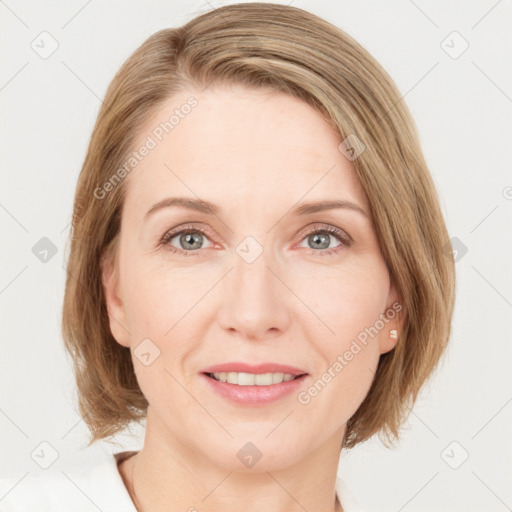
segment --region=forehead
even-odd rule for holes
[[[141,204],[143,208],[168,195],[196,196],[213,202],[240,201],[246,209],[252,205],[255,209],[275,204],[282,208],[288,203],[293,204],[302,198],[310,200],[338,196],[366,207],[366,198],[351,163],[337,148],[343,139],[316,110],[306,103],[292,96],[266,88],[256,89],[238,85],[210,88],[202,92],[198,90],[184,91],[165,101],[147,121],[138,135],[137,149],[145,143],[152,147],[128,175],[126,202]]]

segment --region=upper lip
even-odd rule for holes
[[[273,373],[280,373],[291,374],[297,376],[308,373],[303,370],[292,366],[271,362],[254,365],[241,362],[229,362],[225,363],[214,365],[204,369],[202,373],[239,372],[256,374]]]

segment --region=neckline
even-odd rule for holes
[[[336,478],[336,495],[341,505],[344,512],[349,512],[359,510],[359,505],[343,480],[338,475]],[[140,452],[138,450],[130,450],[114,453],[113,456],[120,483],[121,483],[124,489],[126,496],[132,504],[135,510],[135,506],[129,492],[119,468],[119,466],[123,461]]]
[[[131,506],[130,512],[137,512],[137,509],[128,489],[127,483],[123,477],[120,470],[120,464],[127,459],[139,452],[136,450],[131,450],[127,451],[124,451],[112,454],[112,459],[111,459],[114,463],[117,473],[119,485],[122,486],[124,494],[126,500],[128,500]]]
[[[114,453],[113,455],[116,462],[116,465],[119,469],[119,465],[126,459],[140,452],[137,450],[128,450],[130,451],[125,451]]]

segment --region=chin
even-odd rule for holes
[[[213,464],[226,470],[241,473],[250,473],[280,470],[293,465],[301,458],[301,452],[296,448],[299,443],[295,443],[288,437],[288,445],[283,436],[279,436],[277,432],[273,432],[266,440],[265,437],[272,429],[265,429],[265,434],[238,436],[224,440],[212,441],[210,449],[201,448],[205,457],[209,458]]]

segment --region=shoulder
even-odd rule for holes
[[[55,470],[42,474],[33,474],[27,473],[23,476],[18,478],[0,478],[0,511],[5,512],[85,512],[102,510],[104,512],[137,512],[123,483],[117,468],[115,455],[108,455],[80,470]]]

